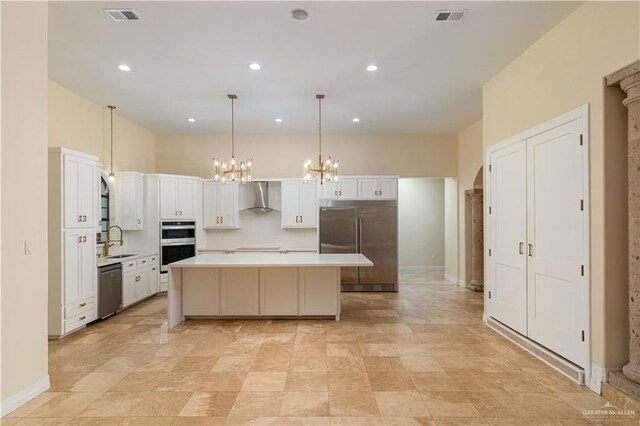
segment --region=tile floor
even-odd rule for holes
[[[281,424],[339,425],[486,424],[521,425],[640,424],[633,416],[583,416],[584,410],[598,410],[608,401],[566,379],[482,324],[483,296],[457,287],[433,273],[403,273],[400,294],[343,294],[343,321],[321,320],[215,320],[189,321],[166,334],[161,332],[166,313],[166,297],[156,297],[64,339],[49,342],[51,389],[3,419],[1,424],[154,425]]]

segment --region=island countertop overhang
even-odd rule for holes
[[[259,268],[272,267],[370,267],[374,265],[365,255],[352,253],[338,254],[298,253],[231,253],[227,254],[219,253],[205,253],[187,259],[169,264],[169,268],[200,268],[204,267],[225,268],[246,268],[255,267]]]

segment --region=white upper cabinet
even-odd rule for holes
[[[358,178],[358,199],[397,199],[397,178],[374,178]]]
[[[338,183],[330,182],[326,182],[320,185],[320,198],[325,199],[357,199],[357,178],[339,178]]]
[[[161,219],[195,219],[197,182],[195,179],[171,177],[160,177],[161,213]]]
[[[119,173],[117,180],[119,184],[120,200],[120,225],[123,230],[131,231],[132,230],[142,230],[144,227],[144,179],[142,174],[133,172],[128,172],[124,173]]]
[[[239,185],[237,182],[223,183],[211,181],[205,181],[203,185],[203,227],[209,229],[234,229],[240,227],[239,220]]]
[[[281,190],[282,194],[281,222],[283,228],[317,228],[317,181],[305,183],[301,180],[288,180],[282,182]]]
[[[97,212],[98,204],[99,173],[97,163],[92,160],[67,154],[65,153],[63,162],[64,222],[64,227],[69,229],[88,228],[93,228],[98,227],[98,216]]]

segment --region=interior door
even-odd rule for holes
[[[319,238],[320,238],[320,253],[357,253],[357,248],[358,209],[354,207],[334,207],[328,208],[322,207],[320,211]],[[343,267],[341,270],[341,284],[358,284],[358,267]]]
[[[161,219],[174,219],[178,217],[178,183],[177,179],[169,178],[160,178],[161,206]]]
[[[526,254],[526,144],[522,141],[492,153],[490,159],[490,199],[489,204],[491,211],[489,215],[490,240],[489,247],[492,255],[488,258],[489,289],[490,293],[489,305],[490,315],[494,318],[524,335],[527,335],[527,290],[526,271],[527,261]]]
[[[587,255],[587,243],[584,232],[584,214],[580,201],[584,199],[583,158],[587,150],[579,144],[582,120],[580,119],[557,127],[527,140],[527,156],[528,160],[527,187],[528,242],[531,246],[528,259],[528,337],[582,367],[586,367],[586,343],[582,341],[582,331],[586,329],[586,315],[583,308],[588,304],[587,282],[581,274]]]
[[[192,180],[179,180],[178,183],[178,209],[180,212],[180,218],[185,219],[195,219],[195,206],[196,186],[196,182]]]
[[[297,181],[282,181],[282,198],[281,221],[283,227],[299,227],[300,205],[300,187],[301,183]]]
[[[359,207],[359,232],[358,239],[359,251],[373,262],[375,266],[359,268],[359,284],[363,285],[372,284],[396,284],[398,273],[395,259],[397,259],[397,211],[396,207],[379,206],[377,207]]]
[[[234,227],[238,225],[237,221],[238,217],[237,210],[238,212],[238,183],[234,182],[232,183],[223,184],[219,186],[219,190],[218,211],[221,218],[222,226],[227,227]]]

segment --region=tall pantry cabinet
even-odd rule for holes
[[[99,230],[99,178],[100,166],[96,157],[62,148],[50,148],[48,165],[49,169],[48,199],[49,271],[49,284],[48,335],[54,338],[63,336],[96,319],[97,315],[97,295],[96,234]]]

